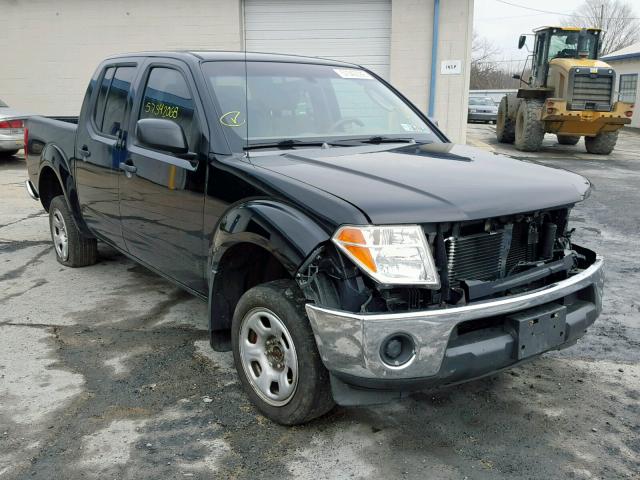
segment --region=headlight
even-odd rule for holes
[[[440,284],[439,278],[430,249],[422,229],[416,225],[403,225],[399,226],[344,226],[338,229],[332,239],[337,246],[343,252],[367,274],[379,283],[388,284],[400,284],[423,285],[433,288],[439,288]]]

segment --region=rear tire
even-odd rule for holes
[[[496,121],[496,136],[498,141],[502,143],[513,143],[515,139],[515,122],[508,117],[507,98],[503,97],[500,102]]]
[[[610,154],[613,150],[617,142],[618,135],[618,131],[610,132],[601,133],[593,137],[585,137],[585,146],[588,153],[606,155]]]
[[[252,403],[269,419],[283,425],[295,425],[305,423],[326,413],[335,405],[331,392],[329,373],[322,363],[311,327],[305,311],[305,299],[296,283],[290,280],[277,280],[253,287],[242,295],[235,310],[232,326],[232,340],[234,363],[242,384]]]
[[[49,221],[52,239],[57,261],[63,265],[71,267],[79,267],[88,266],[96,263],[98,257],[97,252],[97,239],[85,237],[78,229],[71,215],[65,198],[62,194],[52,199],[49,208]]]
[[[540,113],[543,105],[542,101],[534,99],[522,100],[519,106],[516,117],[515,148],[521,151],[534,152],[540,150],[544,137],[544,125],[540,118]]]
[[[580,138],[580,136],[563,135],[557,135],[557,140],[559,144],[564,145],[575,145],[579,142]]]

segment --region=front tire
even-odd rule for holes
[[[71,267],[81,267],[95,264],[97,260],[97,242],[95,238],[90,238],[86,237],[80,232],[71,216],[65,197],[62,194],[53,198],[49,207],[49,221],[52,239],[57,261],[63,265]]]
[[[557,140],[559,144],[564,145],[576,145],[579,141],[580,140],[580,136],[565,135],[557,135]]]
[[[502,143],[513,143],[515,139],[515,122],[511,119],[509,117],[508,113],[507,98],[503,97],[500,102],[496,120],[496,132],[497,140]]]
[[[232,326],[232,340],[234,363],[242,384],[251,401],[266,417],[281,425],[295,425],[307,422],[328,412],[334,405],[330,386],[329,373],[322,363],[305,310],[305,299],[296,284],[290,280],[277,280],[251,288],[241,297],[235,310]]]
[[[600,133],[594,137],[585,137],[585,146],[588,153],[606,155],[610,154],[613,150],[617,142],[618,134],[618,130],[613,132]]]
[[[545,135],[544,125],[540,118],[543,102],[539,100],[529,99],[520,102],[516,117],[515,142],[515,148],[521,151],[532,152],[540,150]]]

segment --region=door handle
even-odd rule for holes
[[[83,145],[80,150],[79,153],[81,157],[86,158],[90,157],[91,155],[91,153],[86,145]]]
[[[132,174],[137,172],[137,167],[131,164],[126,163],[124,162],[120,162],[119,164],[119,168],[127,173]]]

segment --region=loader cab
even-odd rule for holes
[[[600,29],[583,29],[575,27],[543,27],[534,31],[535,36],[532,60],[531,87],[546,87],[549,62],[555,58],[586,59],[597,60],[601,33]],[[526,41],[526,36],[520,36],[519,48],[523,47]]]

